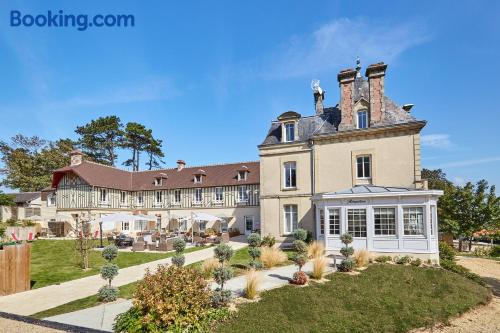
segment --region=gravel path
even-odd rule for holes
[[[444,326],[431,329],[413,331],[414,333],[419,332],[448,333],[496,333],[500,332],[500,261],[469,257],[457,257],[458,263],[483,277],[492,288],[494,296],[491,302],[487,305],[478,307],[466,313],[460,317],[451,320],[449,326]]]
[[[26,332],[33,333],[54,333],[65,332],[62,331],[46,327],[30,324],[24,322],[11,320],[4,318],[0,318],[0,333],[11,333],[15,332],[22,333]]]

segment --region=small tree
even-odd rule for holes
[[[102,266],[101,271],[101,277],[109,282],[104,286],[99,289],[98,293],[100,300],[106,302],[110,302],[116,300],[118,293],[118,289],[110,285],[112,281],[118,274],[119,267],[115,264],[111,262],[117,257],[118,251],[117,247],[113,245],[109,245],[103,249],[102,254],[103,258],[108,262]]]
[[[344,233],[340,238],[342,242],[345,246],[340,250],[341,253],[345,258],[342,262],[338,267],[338,270],[341,271],[345,272],[352,271],[355,265],[355,262],[350,257],[354,252],[354,248],[348,245],[352,243],[353,239],[352,235],[348,233]]]
[[[260,247],[261,243],[261,238],[260,234],[256,233],[253,233],[248,236],[247,241],[249,245],[248,252],[251,258],[251,260],[249,266],[253,268],[259,268],[256,266],[259,266],[256,260],[256,259],[260,257],[261,253]]]
[[[173,245],[174,249],[176,253],[175,254],[172,258],[172,263],[177,266],[180,267],[184,265],[185,261],[185,257],[183,253],[185,249],[186,245],[185,241],[179,238],[178,238],[174,240]]]
[[[89,258],[90,252],[94,246],[94,241],[91,236],[90,229],[88,221],[84,220],[77,224],[75,230],[76,235],[75,246],[77,256],[77,260],[79,265],[82,269],[89,269]]]
[[[224,290],[224,284],[233,277],[233,271],[229,268],[225,266],[225,263],[229,262],[234,253],[233,249],[229,245],[225,244],[219,244],[214,250],[215,258],[220,262],[220,267],[218,267],[214,270],[213,275],[214,279],[220,286],[216,288],[212,295],[212,301],[213,305],[218,307],[226,305],[229,301],[231,297],[231,290]]]

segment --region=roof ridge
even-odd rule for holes
[[[128,172],[134,172],[132,171],[131,171],[119,168],[119,167],[107,165],[102,163],[100,163],[93,161],[87,160],[83,160],[83,162],[92,164],[97,165],[114,169],[121,171]],[[77,166],[79,165],[74,165]]]
[[[201,168],[206,167],[219,166],[232,165],[248,163],[257,163],[261,162],[257,160],[258,161],[253,160],[255,161],[247,161],[235,162],[221,163],[209,164],[201,165],[189,166],[185,166],[184,169]],[[178,168],[174,167],[170,167],[172,168],[168,168],[151,170],[131,171],[131,173],[138,173],[155,172],[172,170],[176,170]]]

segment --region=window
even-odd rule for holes
[[[107,190],[103,188],[101,188],[100,190],[99,188],[100,202],[103,203],[107,203],[108,200],[107,195]]]
[[[162,191],[156,191],[155,195],[156,199],[155,197],[156,201],[155,199],[156,204],[161,204],[162,202]]]
[[[125,204],[126,202],[127,195],[126,192],[122,191],[121,193],[120,191],[120,202],[121,204]]]
[[[126,222],[121,222],[121,229],[122,231],[126,231],[130,230],[130,226],[128,221]]]
[[[56,194],[51,194],[49,195],[48,196],[47,205],[50,206],[55,206],[56,204]]]
[[[374,221],[375,235],[396,235],[396,227],[395,208],[374,208]]]
[[[239,186],[238,189],[238,202],[247,202],[248,200],[248,194],[246,186]]]
[[[148,221],[142,220],[138,220],[140,221],[134,221],[134,230],[137,231],[142,231],[146,230],[148,225]]]
[[[174,190],[174,203],[176,204],[180,204],[181,202],[181,190]]]
[[[297,205],[284,205],[284,213],[285,229],[285,233],[289,234],[294,232],[297,228],[298,222],[298,210]]]
[[[293,123],[287,123],[283,126],[285,126],[285,142],[292,142],[294,141],[295,133],[295,124]]]
[[[404,235],[424,235],[423,211],[423,207],[409,207],[403,209],[404,229]]]
[[[206,223],[208,222],[204,221],[198,221],[199,231],[201,232],[205,232],[206,230]]]
[[[161,230],[161,222],[162,220],[161,215],[157,215],[156,224],[156,228],[157,230]]]
[[[155,178],[154,185],[157,186],[161,186],[162,184],[162,178],[158,177],[159,178]]]
[[[348,232],[354,237],[366,237],[366,209],[348,209],[347,219],[348,221]]]
[[[284,188],[295,188],[296,186],[296,162],[288,162],[284,163]]]
[[[431,236],[434,236],[434,225],[436,209],[436,206],[432,205],[431,207],[430,205],[430,232]]]
[[[368,127],[368,114],[366,110],[361,111],[357,112],[357,128],[359,129],[363,129]]]
[[[338,208],[334,208],[336,209],[328,209],[329,229],[329,234],[332,235],[340,235],[340,213]]]
[[[194,178],[194,183],[202,183],[202,175],[195,175]]]
[[[221,232],[228,232],[228,221],[224,219],[222,220],[221,220],[220,224],[221,228]]]
[[[366,179],[371,178],[371,165],[370,156],[358,156],[357,159],[357,178]]]
[[[324,213],[324,209],[320,209],[319,213],[320,223],[320,234],[323,235],[324,235],[325,219]]]
[[[202,195],[203,197],[202,189],[200,188],[196,188],[195,190],[195,194],[194,201],[195,203],[200,204],[202,201]]]
[[[142,192],[138,192],[137,195],[137,204],[139,205],[143,205],[144,201],[143,193]]]
[[[187,230],[187,220],[185,219],[181,219],[179,222],[179,231],[186,232]]]
[[[215,202],[222,202],[223,200],[223,188],[221,187],[216,187],[215,190]]]
[[[238,181],[242,181],[243,179],[243,181],[247,180],[247,171],[238,171]]]
[[[254,228],[253,223],[254,221],[253,216],[244,216],[245,224],[245,230],[250,232],[253,231]]]

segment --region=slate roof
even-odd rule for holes
[[[242,162],[236,163],[190,167],[186,167],[179,171],[175,168],[146,171],[132,172],[84,160],[80,165],[64,167],[54,171],[52,185],[55,188],[65,173],[72,172],[81,178],[87,183],[94,186],[104,187],[130,191],[205,187],[238,185],[253,184],[259,184],[260,180],[260,169],[259,162]],[[237,175],[238,170],[246,169],[244,167],[248,169],[247,180],[238,180]],[[201,168],[204,172],[202,183],[194,183],[194,174],[198,174]],[[162,186],[157,186],[154,185],[155,178],[162,178]]]
[[[343,129],[338,127],[341,121],[341,111],[338,106],[332,107],[326,107],[321,115],[302,117],[298,120],[298,134],[295,142],[306,142],[315,136],[320,135],[331,135],[348,130],[354,130],[350,128]],[[383,120],[374,126],[369,127],[373,128],[408,123],[419,121],[415,117],[398,105],[388,97],[384,95],[385,109]],[[362,99],[369,101],[369,88],[368,81],[363,77],[357,77],[354,82],[353,99],[355,103]],[[281,123],[278,121],[273,121],[266,137],[261,145],[263,146],[268,145],[281,144]]]
[[[10,193],[10,195],[14,195],[14,202],[17,204],[29,202],[37,199],[41,196],[41,192],[22,192],[18,193]]]

